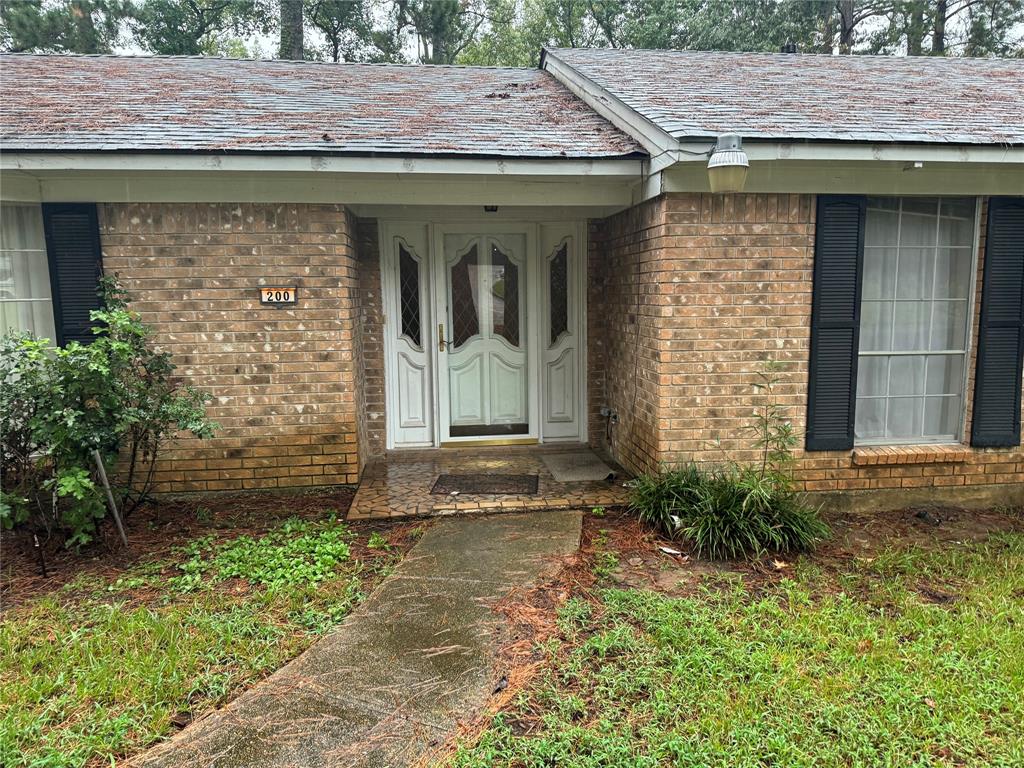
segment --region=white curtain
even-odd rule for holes
[[[40,205],[13,205],[5,204],[0,207],[0,332],[30,331],[40,338],[55,339],[54,317],[41,210]]]
[[[866,224],[856,411],[856,438],[862,442],[928,442],[959,439],[962,426],[964,372],[974,256],[975,199],[919,198],[873,198],[868,201]]]

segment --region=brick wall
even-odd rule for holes
[[[777,394],[801,440],[805,429],[814,231],[814,197],[807,195],[743,195],[667,194],[591,226],[591,274],[596,278],[589,297],[591,375],[600,379],[590,387],[592,414],[605,404],[618,412],[619,420],[607,442],[605,420],[592,415],[591,441],[608,449],[616,459],[635,472],[688,459],[706,462],[757,458],[747,429],[759,398],[753,386],[766,358],[786,365]],[[956,451],[906,448],[804,453],[799,450],[798,480],[807,491],[902,489],[1024,482],[1024,450],[976,450],[965,447]]]
[[[357,389],[362,399],[358,412],[359,422],[361,466],[372,457],[383,455],[386,444],[386,434],[383,326],[383,307],[378,229],[376,219],[357,219],[356,232],[358,260],[358,299],[359,317],[357,341]]]
[[[667,229],[667,199],[657,198],[604,221],[591,224],[589,242],[588,329],[589,417],[591,442],[604,448],[626,467],[635,472],[652,470],[664,456],[663,444],[667,436],[659,419],[665,302],[663,287],[671,284],[666,271],[672,269]],[[599,413],[603,405],[615,410],[619,421],[611,426]]]
[[[119,274],[143,320],[154,328],[156,344],[171,353],[179,375],[215,396],[208,414],[221,425],[214,439],[202,441],[186,436],[170,445],[156,472],[157,491],[206,491],[324,485],[358,481],[355,334],[357,281],[352,219],[341,206],[292,204],[105,204],[99,207],[105,271]],[[260,306],[257,290],[260,284],[298,285],[298,306],[282,309]]]

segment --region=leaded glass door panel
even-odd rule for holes
[[[443,238],[444,262],[443,308],[439,307],[438,315],[446,320],[438,326],[439,376],[443,378],[446,402],[443,439],[458,439],[526,436],[530,433],[527,333],[527,237],[522,233],[504,234],[445,234]]]

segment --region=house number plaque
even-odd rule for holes
[[[278,306],[297,304],[297,286],[260,287],[260,304]]]

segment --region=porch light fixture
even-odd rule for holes
[[[735,134],[724,134],[719,136],[710,156],[707,167],[711,193],[734,193],[743,192],[749,168],[749,160],[742,148],[742,138]]]

